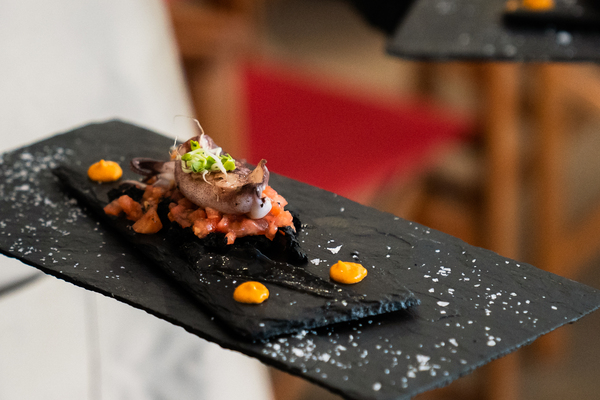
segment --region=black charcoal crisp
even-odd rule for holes
[[[468,244],[450,236],[355,203],[333,194],[274,174],[272,184],[295,208],[307,224],[299,238],[313,266],[330,263],[338,258],[357,258],[373,271],[381,268],[381,273],[411,289],[422,302],[418,307],[359,321],[338,324],[256,342],[245,340],[200,307],[194,299],[165,277],[119,237],[99,223],[62,190],[50,170],[60,164],[68,164],[83,170],[98,157],[111,157],[123,165],[141,152],[157,157],[172,141],[141,128],[116,121],[88,126],[3,155],[0,162],[0,251],[59,278],[118,299],[184,328],[194,334],[321,385],[349,399],[408,399],[424,391],[443,386],[485,364],[531,342],[545,333],[576,320],[600,307],[600,291]]]

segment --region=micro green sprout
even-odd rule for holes
[[[226,174],[226,172],[235,170],[235,160],[228,154],[221,155],[221,148],[209,149],[205,149],[201,147],[198,141],[191,140],[190,143],[191,151],[188,152],[181,156],[182,166],[182,170],[187,173],[201,173],[204,175],[208,172],[213,172],[220,171]]]

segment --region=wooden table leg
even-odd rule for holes
[[[550,272],[563,276],[569,275],[561,253],[561,237],[566,225],[564,219],[566,207],[563,191],[565,186],[565,152],[566,148],[565,119],[558,82],[565,71],[565,65],[541,64],[534,66],[537,92],[535,97],[534,112],[535,183],[536,187],[535,210],[536,222],[536,241],[535,262],[538,267]],[[565,340],[562,328],[539,339],[536,343],[537,349],[543,357],[558,357],[562,351]]]
[[[520,67],[515,64],[504,64],[490,63],[483,66],[483,88],[485,102],[483,115],[486,145],[486,156],[488,172],[486,183],[486,209],[487,242],[486,247],[502,255],[513,258],[518,258],[519,230],[518,222],[519,186],[519,86]],[[519,397],[519,353],[514,353],[489,364],[486,369],[487,375],[485,388],[486,398],[493,400],[513,400]]]
[[[518,217],[519,191],[519,95],[518,91],[520,66],[512,64],[489,64],[484,66],[484,87],[486,103],[484,114],[486,148],[488,173],[486,183],[486,206],[487,240],[486,247],[504,256],[518,258],[519,236]]]
[[[216,142],[235,157],[243,159],[245,149],[244,138],[241,133],[243,126],[243,107],[241,94],[243,90],[242,77],[243,66],[254,45],[255,32],[248,0],[214,0],[212,8],[203,2],[189,1],[174,1],[168,3],[174,34],[183,64],[195,114],[203,128]]]
[[[553,82],[560,77],[556,76],[561,70],[551,65],[540,65],[535,67],[538,89],[534,106],[535,113],[534,117],[535,121],[535,174],[537,190],[536,203],[538,247],[536,253],[536,262],[542,268],[550,272],[564,275],[563,267],[556,256],[556,247],[562,227],[565,225],[562,217],[565,212],[564,196],[560,193],[563,186],[565,165],[563,153],[565,149],[565,138],[563,133],[564,117],[561,111],[560,97],[556,86]]]
[[[212,137],[217,143],[236,158],[244,158],[246,146],[244,137],[241,133],[243,129],[243,106],[240,94],[243,90],[242,77],[242,71],[240,63],[234,59],[235,55],[224,55],[208,60],[197,60],[189,61],[184,64],[196,115],[206,133]]]

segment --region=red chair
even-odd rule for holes
[[[336,193],[367,204],[385,184],[421,173],[431,167],[448,147],[465,139],[473,132],[473,120],[463,114],[422,101],[373,94],[328,82],[326,77],[301,73],[288,66],[268,64],[254,64],[247,67],[244,72],[247,134],[246,139],[246,158],[254,164],[262,158],[268,159],[268,167],[272,171]]]

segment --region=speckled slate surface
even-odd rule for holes
[[[0,251],[59,278],[118,299],[180,326],[199,336],[257,358],[264,362],[310,380],[350,399],[407,399],[421,392],[442,386],[562,325],[575,320],[600,307],[600,291],[499,256],[489,251],[470,246],[455,238],[351,202],[333,194],[276,176],[278,189],[293,203],[314,202],[303,210],[320,223],[338,227],[351,226],[355,221],[370,220],[374,228],[364,232],[366,240],[394,263],[387,273],[398,278],[420,298],[421,304],[409,312],[401,312],[357,322],[340,324],[255,343],[241,340],[196,306],[191,299],[166,280],[134,252],[79,208],[76,202],[59,189],[49,169],[61,163],[87,166],[87,160],[78,160],[76,148],[93,145],[99,155],[133,151],[117,144],[138,128],[117,122],[104,124],[96,140],[90,143],[74,131],[4,155],[0,161]],[[148,133],[149,140],[170,143],[168,139]],[[294,194],[299,191],[306,194],[297,198]],[[336,237],[342,244],[344,237]]]
[[[534,61],[600,61],[600,31],[568,30],[555,29],[551,27],[536,28],[509,27],[503,20],[506,0],[417,0],[388,43],[387,49],[390,54],[404,58],[434,60],[446,60],[465,59],[469,60]]]

